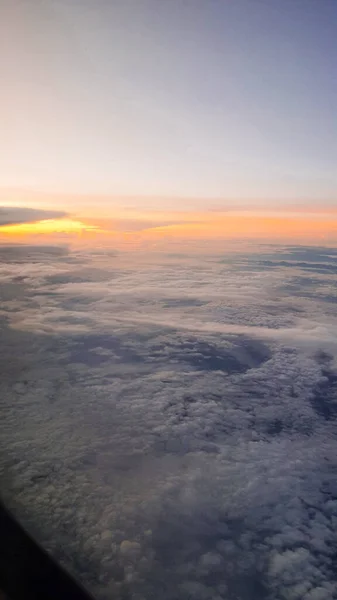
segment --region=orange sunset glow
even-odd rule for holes
[[[33,237],[35,242],[41,240],[44,244],[49,237],[52,242],[58,236],[66,236],[69,242],[76,244],[79,240],[84,244],[99,243],[107,246],[120,244],[124,247],[126,240],[130,249],[139,247],[143,243],[162,244],[168,246],[172,243],[196,240],[212,241],[231,240],[268,240],[309,242],[316,245],[327,239],[331,245],[337,243],[337,215],[315,214],[309,216],[304,214],[293,216],[289,214],[264,215],[259,213],[241,214],[219,214],[216,219],[214,214],[190,213],[170,214],[173,223],[167,223],[165,213],[161,219],[165,224],[161,224],[157,214],[151,226],[145,212],[143,219],[99,218],[66,218],[41,220],[36,222],[5,225],[0,228],[0,239],[15,242],[28,242]]]
[[[314,239],[326,236],[330,237],[337,234],[337,217],[333,220],[324,219],[290,218],[292,217],[234,216],[227,216],[199,223],[194,222],[157,227],[146,231],[147,235],[157,237],[165,236],[202,239],[213,238],[247,238],[251,239],[270,238],[276,237],[280,239],[287,239],[291,238],[312,236]]]

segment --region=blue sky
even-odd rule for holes
[[[333,0],[169,0],[94,0],[0,1],[2,51],[0,59],[3,93],[1,98],[0,187],[43,190],[52,192],[171,197],[196,197],[206,206],[210,198],[239,202],[279,204],[305,200],[335,204],[337,179],[337,76],[337,3]]]

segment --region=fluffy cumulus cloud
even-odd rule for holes
[[[65,248],[0,247],[1,306],[0,395],[2,422],[0,477],[4,498],[44,545],[102,600],[187,600],[336,600],[337,578],[337,341],[337,291],[333,271],[321,266],[337,267],[337,251],[323,248],[268,248],[256,253],[200,257],[88,252],[69,253]]]

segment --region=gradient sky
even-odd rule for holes
[[[211,198],[232,202],[267,203],[272,207],[281,202],[317,201],[332,205],[336,202],[337,174],[337,44],[337,2],[333,0],[13,0],[0,0],[1,137],[0,142],[0,187],[73,194],[99,194],[196,198],[195,206],[207,208]],[[169,201],[161,199],[161,207]]]

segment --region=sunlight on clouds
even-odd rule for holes
[[[208,213],[193,212],[189,214],[181,212],[179,221],[178,214],[163,214],[161,220],[158,214],[149,216],[145,213],[142,220],[133,215],[129,218],[112,217],[98,214],[96,218],[73,217],[41,220],[35,222],[6,225],[0,227],[0,239],[13,242],[28,242],[33,239],[35,243],[42,239],[44,244],[47,236],[50,244],[62,240],[66,235],[67,243],[74,245],[113,247],[120,250],[133,250],[144,249],[167,250],[188,245],[192,251],[192,245],[206,243],[210,251],[216,246],[225,242],[256,240],[302,243],[319,244],[323,242],[335,245],[337,241],[337,219],[335,215],[298,215],[292,216],[288,214],[250,214],[220,213],[216,215]]]
[[[158,227],[146,231],[147,236],[159,239],[163,237],[193,239],[238,239],[242,238],[257,239],[275,239],[284,240],[309,238],[314,243],[325,238],[336,239],[337,235],[337,219],[315,218],[310,219],[305,218],[251,216],[233,216],[229,215],[219,217],[208,222],[188,223]]]
[[[78,220],[74,220],[69,218],[67,219],[53,219],[43,220],[32,223],[24,223],[5,226],[1,227],[1,233],[9,234],[14,236],[19,235],[42,234],[67,233],[81,233],[81,232],[97,230],[98,226],[86,224]]]

